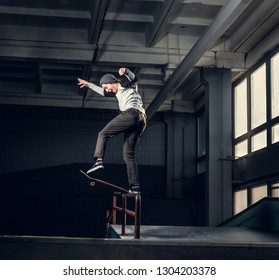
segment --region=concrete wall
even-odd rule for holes
[[[116,112],[104,113],[103,111],[82,109],[48,108],[42,107],[6,106],[1,108],[0,131],[1,129],[0,147],[1,151],[0,170],[0,174],[25,170],[76,163],[93,162],[93,154],[98,133],[100,129],[104,127],[107,122],[115,116]],[[159,121],[151,121],[138,146],[137,153],[138,165],[146,165],[165,166],[165,124]],[[122,156],[123,135],[119,135],[109,141],[105,159],[105,163],[114,164],[124,164]]]

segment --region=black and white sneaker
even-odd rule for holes
[[[138,185],[131,185],[129,191],[129,193],[136,194],[140,194],[140,186]]]
[[[97,160],[93,166],[87,171],[87,175],[88,174],[95,171],[99,169],[104,169],[103,162],[102,160]]]

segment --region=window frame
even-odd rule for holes
[[[232,141],[233,155],[236,160],[243,158],[240,162],[245,162],[250,160],[250,157],[254,159],[253,155],[257,153],[263,153],[272,151],[273,148],[278,149],[279,145],[279,141],[272,143],[272,130],[275,125],[279,125],[279,116],[272,118],[272,82],[271,61],[273,57],[279,54],[279,47],[270,53],[242,76],[240,78],[233,82],[232,87],[232,129],[233,127],[232,136]],[[265,74],[266,84],[265,86],[266,90],[266,122],[252,129],[251,128],[251,75],[264,64],[266,64],[266,70]],[[236,207],[235,203],[237,203],[234,199],[236,191],[245,190],[247,191],[247,207],[252,206],[252,189],[258,186],[265,184],[267,185],[267,197],[272,197],[272,190],[279,188],[279,175],[273,173],[268,176],[252,177],[245,181],[245,176],[243,181],[233,181],[232,190],[233,196],[233,203],[232,205],[233,215],[236,215],[235,211]],[[247,80],[247,133],[241,135],[235,138],[235,87],[244,81],[246,78]],[[266,131],[266,145],[265,147],[252,152],[252,137],[259,133]],[[242,156],[236,157],[235,149],[236,145],[246,140],[247,142],[247,154]],[[278,186],[274,187],[275,182]]]
[[[271,65],[271,61],[274,56],[278,55],[279,51],[279,48],[272,52],[248,71],[241,77],[235,81],[232,85],[232,107],[233,116],[232,120],[233,122],[232,126],[233,128],[232,139],[233,155],[235,159],[242,157],[245,157],[274,145],[278,144],[279,142],[272,143],[272,127],[279,124],[279,116],[272,119],[272,94]],[[266,122],[252,129],[251,126],[252,121],[251,118],[251,77],[254,72],[261,68],[265,64],[266,94]],[[246,78],[247,80],[247,132],[239,136],[235,137],[235,99],[235,88],[242,83]],[[265,129],[267,138],[265,147],[258,150],[252,151],[252,144],[251,146],[252,139],[255,135],[264,131]],[[236,156],[235,150],[235,146],[241,142],[245,141],[247,139],[247,154],[239,157]]]
[[[253,189],[261,186],[266,185],[267,189],[267,196],[265,197],[278,197],[276,196],[272,196],[272,190],[277,189],[279,189],[279,176],[275,177],[273,177],[268,180],[260,180],[256,182],[252,182],[248,184],[243,185],[233,189],[233,203],[232,205],[233,215],[236,215],[240,212],[235,213],[235,205],[234,194],[239,191],[246,190],[247,195],[246,199],[247,203],[247,208],[243,209],[242,211],[246,209],[257,202],[252,202],[252,191]],[[276,184],[278,184],[278,186],[273,186]]]

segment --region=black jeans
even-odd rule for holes
[[[120,133],[124,132],[123,158],[126,164],[129,186],[134,185],[139,185],[138,171],[137,164],[135,157],[135,149],[139,139],[145,129],[146,125],[146,119],[145,115],[134,109],[129,109],[128,111],[122,112],[109,122],[98,134],[98,136],[94,155],[94,159],[100,158],[104,158],[106,148],[107,140]]]

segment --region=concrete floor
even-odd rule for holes
[[[170,226],[146,226],[142,225],[141,230],[140,240],[154,240],[169,241],[173,240],[188,241],[198,241],[221,242],[279,242],[279,232],[262,231],[264,230],[238,227],[233,228],[227,227],[192,227]],[[126,235],[121,235],[121,225],[112,225],[112,227],[121,239],[128,240],[134,239],[134,227],[130,225],[126,226]]]

